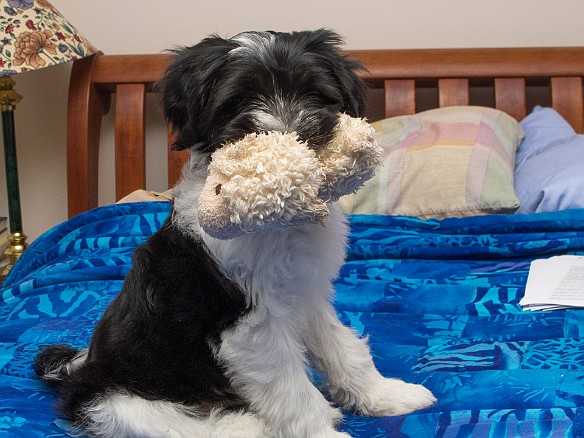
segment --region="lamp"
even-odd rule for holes
[[[0,0],[0,100],[4,146],[10,234],[8,238],[9,244],[3,255],[9,258],[8,264],[1,274],[5,276],[27,246],[22,226],[13,112],[21,97],[14,89],[13,75],[52,66],[88,56],[97,51],[47,0]]]

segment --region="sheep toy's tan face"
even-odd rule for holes
[[[354,192],[370,178],[381,162],[382,154],[375,141],[373,128],[364,120],[340,114],[333,140],[323,149],[315,151],[299,140],[295,133],[273,132],[247,135],[240,141],[225,145],[212,154],[207,179],[199,199],[198,215],[200,227],[213,237],[224,239],[234,238],[245,233],[274,230],[283,227],[307,224],[325,224],[329,213],[327,204],[346,194]]]

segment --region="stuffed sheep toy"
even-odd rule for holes
[[[249,134],[239,141],[224,146],[212,154],[208,176],[200,196],[198,212],[200,226],[211,236],[222,239],[228,239],[247,233],[272,230],[282,227],[307,224],[326,224],[329,211],[327,204],[355,191],[373,176],[375,170],[382,160],[381,148],[375,142],[373,129],[365,120],[341,114],[332,141],[323,149],[316,151],[310,148],[293,133],[270,132]]]

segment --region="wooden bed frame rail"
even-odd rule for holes
[[[382,93],[381,108],[369,108],[372,112],[387,117],[416,113],[419,108],[419,90],[434,89],[437,96],[432,107],[473,104],[473,87],[489,87],[493,93],[492,105],[520,120],[537,104],[551,106],[564,116],[579,134],[584,132],[583,80],[584,76],[584,47],[558,48],[451,49],[409,50],[359,50],[346,52],[349,56],[362,62],[367,70],[361,73],[373,91]],[[116,199],[145,186],[145,115],[146,93],[153,91],[154,84],[164,73],[172,57],[167,54],[143,55],[105,55],[99,54],[74,62],[69,91],[67,144],[68,194],[68,211],[70,217],[97,206],[98,182],[98,158],[102,117],[110,110],[111,97],[115,94],[115,157]],[[168,183],[170,188],[177,180],[186,156],[184,152],[168,152]],[[528,97],[528,87],[544,87],[549,92],[536,101]],[[173,134],[169,129],[169,144]]]

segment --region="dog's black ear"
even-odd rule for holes
[[[205,134],[202,130],[202,114],[216,77],[219,70],[226,62],[229,51],[234,48],[234,43],[230,41],[217,36],[212,36],[191,47],[183,47],[173,50],[174,58],[168,68],[164,77],[158,82],[157,87],[162,93],[162,106],[165,117],[177,134],[176,139],[172,146],[172,150],[180,150],[189,148],[206,141]]]
[[[361,70],[365,68],[358,62],[343,56],[342,64],[344,68],[340,70],[335,70],[334,72],[344,98],[345,106],[341,111],[353,117],[363,117],[365,112],[366,92],[366,87],[364,81],[357,75],[356,71]]]
[[[336,81],[343,98],[343,106],[340,111],[344,112],[353,117],[363,117],[365,111],[366,91],[366,87],[364,81],[358,76],[357,72],[366,70],[360,62],[351,59],[347,56],[341,53],[341,47],[343,43],[342,37],[337,33],[327,29],[320,29],[307,33],[308,40],[306,46],[309,51],[321,55],[329,65],[329,69]]]

